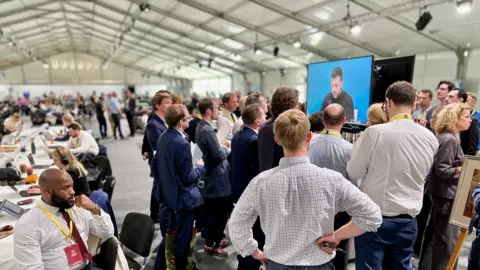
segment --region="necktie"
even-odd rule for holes
[[[230,115],[233,122],[233,123],[237,122],[235,120],[235,117],[233,113],[230,114]]]
[[[75,224],[75,222],[72,222],[73,227],[72,230],[72,236],[74,240],[78,245],[84,257],[89,260],[90,265],[90,269],[93,264],[93,259],[88,250],[82,238],[81,237]],[[60,209],[59,211],[62,215],[68,225],[70,221],[70,217],[69,215],[64,209]]]

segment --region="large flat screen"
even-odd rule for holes
[[[344,107],[347,121],[356,121],[364,124],[367,120],[367,112],[370,102],[370,92],[373,60],[373,56],[367,56],[363,57],[309,64],[307,70],[307,115],[323,110],[328,104],[337,103]]]

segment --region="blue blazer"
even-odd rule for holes
[[[202,166],[195,168],[192,167],[192,157],[190,143],[181,135],[179,131],[173,128],[169,128],[166,132],[161,135],[157,145],[157,162],[158,170],[162,172],[160,179],[160,184],[167,206],[175,211],[190,210],[200,207],[204,202],[197,186],[197,182],[199,181],[202,174],[206,172]]]
[[[146,130],[147,138],[153,153],[155,153],[153,158],[150,163],[151,174],[150,176],[154,178],[154,184],[153,184],[155,191],[157,201],[164,204],[161,188],[159,184],[159,172],[157,168],[156,155],[159,151],[156,151],[157,147],[157,143],[159,138],[167,129],[167,128],[162,119],[155,114],[153,114],[151,119],[147,122]]]
[[[206,172],[202,179],[204,182],[204,187],[200,189],[200,191],[203,197],[212,198],[217,198],[229,196],[231,195],[230,170],[227,159],[228,153],[227,149],[221,147],[215,132],[211,125],[203,119],[199,124],[196,130],[196,143],[202,152],[202,156],[205,166]]]
[[[231,143],[232,173],[232,201],[236,203],[250,182],[259,172],[257,133],[250,128],[244,126],[241,130],[236,133],[233,138]]]

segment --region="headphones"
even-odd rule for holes
[[[56,149],[56,151],[60,157],[60,160],[63,165],[67,166],[69,163],[69,161],[67,157],[61,154],[61,153],[58,148],[54,148]]]

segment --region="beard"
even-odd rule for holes
[[[74,206],[74,200],[72,203],[70,200],[66,200],[62,198],[55,193],[55,191],[53,191],[51,199],[55,207],[66,209],[68,209]],[[73,197],[72,198],[73,200]]]

